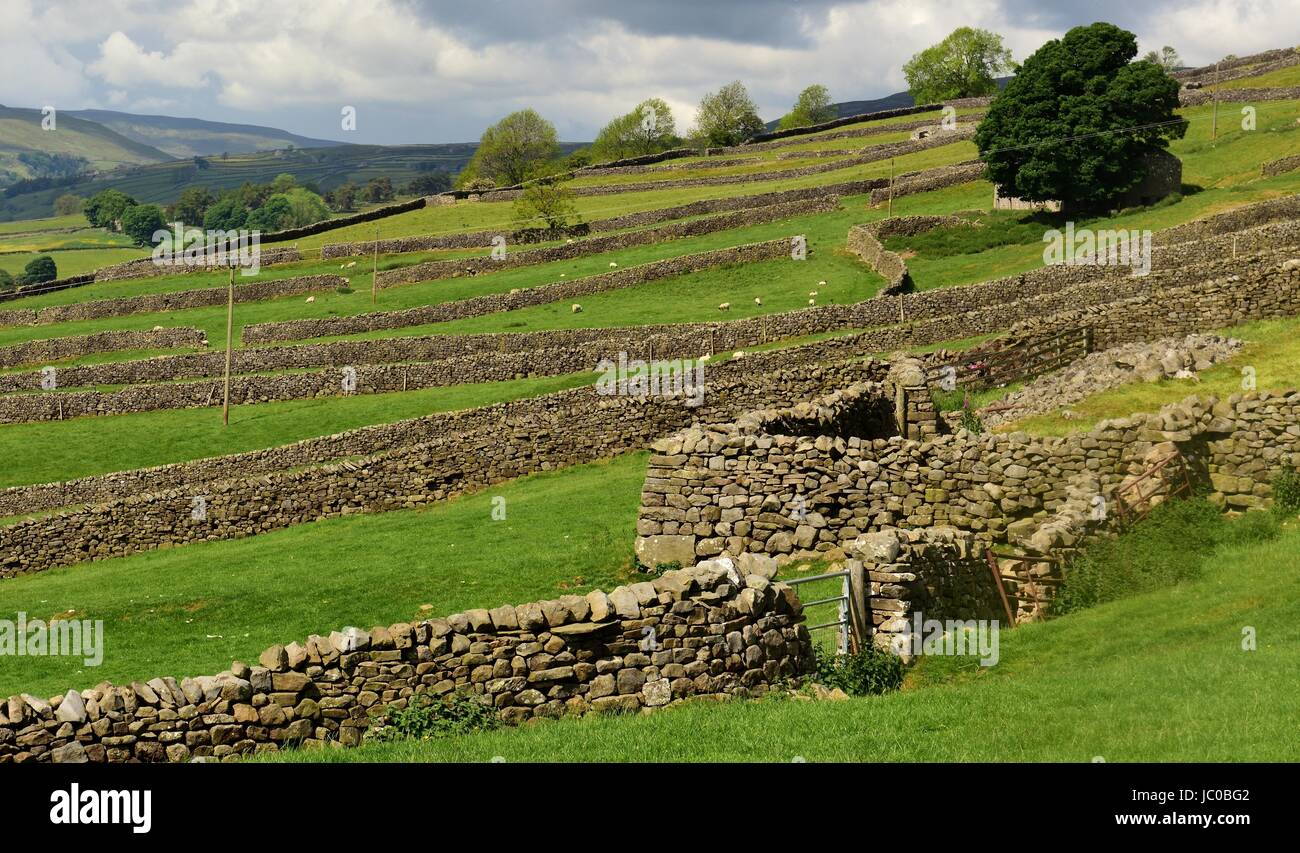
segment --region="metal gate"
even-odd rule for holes
[[[861,650],[869,640],[870,623],[866,608],[867,592],[864,564],[859,560],[848,560],[843,570],[781,580],[792,588],[802,584],[841,578],[841,590],[839,595],[801,602],[804,609],[825,604],[838,603],[837,619],[808,627],[809,632],[834,628],[838,629],[837,648],[840,655]]]

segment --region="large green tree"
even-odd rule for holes
[[[799,95],[791,111],[780,120],[779,127],[783,130],[820,124],[835,119],[837,115],[835,108],[831,104],[829,92],[825,86],[818,84],[807,86]]]
[[[991,94],[997,91],[996,74],[1014,68],[1011,53],[1003,45],[1001,36],[990,31],[961,26],[940,42],[913,56],[903,69],[912,96],[916,104],[936,103],[956,98],[977,97]]]
[[[489,178],[499,185],[512,185],[522,182],[540,166],[556,158],[560,152],[555,127],[532,109],[525,109],[507,116],[484,132],[473,157],[466,169],[466,178]]]
[[[600,131],[591,147],[591,153],[594,161],[606,161],[657,153],[668,149],[678,144],[675,123],[671,110],[666,102],[659,98],[650,98],[637,105],[631,112],[613,119]]]
[[[118,190],[112,189],[106,189],[88,199],[83,207],[83,213],[89,223],[95,226],[116,230],[123,214],[126,209],[137,204],[134,199]]]
[[[1003,194],[1037,201],[1060,200],[1066,210],[1101,209],[1146,177],[1141,162],[1143,156],[1184,135],[1187,124],[1176,116],[1179,85],[1161,67],[1149,62],[1131,62],[1138,52],[1135,35],[1106,22],[1071,29],[1062,39],[1049,41],[1027,59],[1003,92],[992,103],[974,138],[990,177]]]
[[[155,204],[133,205],[126,209],[121,219],[123,233],[130,237],[139,245],[154,245],[153,236],[155,232],[165,228],[165,220],[162,208]]]
[[[733,81],[716,92],[707,94],[702,100],[697,111],[695,136],[697,141],[705,145],[728,146],[737,144],[763,131],[764,124],[757,114],[757,108],[741,81]]]

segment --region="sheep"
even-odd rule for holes
[[[725,302],[718,305],[718,310],[723,310],[721,311],[729,310],[730,306],[730,302]]]
[[[822,280],[818,282],[818,286],[826,286],[827,282],[824,280]]]
[[[761,298],[759,297],[755,297],[754,302],[756,305],[760,306],[763,304]]]
[[[356,261],[351,261],[353,262],[349,262],[346,266],[346,268],[351,268],[355,266],[356,266]]]
[[[571,305],[571,312],[577,314],[575,313],[580,313],[584,310],[580,304],[575,303]]]
[[[818,291],[809,291],[809,296],[811,297],[815,297],[818,295]]]
[[[308,304],[314,303],[315,301],[315,296],[310,296],[306,298],[305,302]]]
[[[611,261],[610,263],[609,261],[609,267],[614,268],[618,266],[619,265],[615,262]]]
[[[743,358],[747,354],[742,350],[738,350],[732,354],[732,360]]]

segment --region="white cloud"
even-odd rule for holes
[[[545,27],[510,27],[511,35],[471,41],[403,0],[279,0],[172,0],[168,2],[69,0],[36,11],[27,0],[11,0],[0,12],[0,102],[28,105],[49,99],[117,104],[166,104],[204,118],[275,123],[302,132],[338,136],[338,107],[353,104],[363,118],[356,138],[366,141],[446,141],[475,138],[485,124],[514,109],[532,105],[555,122],[564,139],[590,138],[603,123],[646,97],[661,96],[672,106],[681,131],[689,126],[701,95],[735,78],[745,82],[767,119],[782,114],[805,85],[826,84],[836,100],[868,99],[905,88],[901,67],[911,55],[961,25],[981,26],[1001,33],[1020,60],[1075,19],[1084,24],[1103,12],[1041,0],[968,0],[958,9],[948,0],[847,0],[820,16],[801,16],[794,24],[804,37],[771,44],[629,30],[612,13],[597,20],[574,16]],[[1229,52],[1240,54],[1300,42],[1300,0],[1192,0],[1164,9],[1156,4],[1104,4],[1115,22],[1136,32],[1144,50],[1172,43],[1189,63],[1203,64]],[[508,2],[484,6],[483,15],[509,16]]]

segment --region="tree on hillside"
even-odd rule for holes
[[[1179,84],[1161,68],[1149,62],[1131,62],[1137,51],[1135,35],[1106,22],[1071,29],[1062,39],[1049,41],[1028,58],[1000,96],[993,101],[974,138],[990,177],[1002,194],[1036,201],[1061,200],[1065,210],[1102,208],[1145,178],[1141,160],[1147,154],[1184,135],[1187,124],[1177,117]]]
[[[54,259],[47,255],[42,255],[30,261],[25,265],[23,274],[18,278],[18,284],[34,284],[57,280],[57,269]]]
[[[464,172],[470,173],[465,179],[486,178],[495,181],[497,185],[511,185],[520,183],[539,166],[557,158],[559,151],[556,131],[553,125],[530,108],[509,115],[483,133],[474,155]]]
[[[670,108],[666,102],[659,98],[650,98],[637,105],[631,112],[610,121],[600,132],[591,147],[593,159],[597,162],[614,160],[657,153],[668,149],[678,144],[675,122]]]
[[[259,207],[249,213],[245,225],[248,229],[268,233],[280,230],[287,227],[293,212],[290,200],[286,194],[277,194],[271,196]]]
[[[185,224],[196,226],[203,222],[207,209],[217,200],[206,187],[190,187],[182,191],[178,200],[172,208],[170,216],[175,221],[179,221]]]
[[[242,201],[238,192],[225,195],[209,207],[203,219],[203,226],[205,230],[234,230],[244,227],[248,216],[247,208]]]
[[[514,216],[523,228],[536,227],[545,227],[554,231],[566,228],[570,223],[570,218],[576,218],[577,212],[573,200],[574,194],[567,184],[567,180],[558,178],[533,180],[523,191],[514,208]]]
[[[837,115],[835,108],[831,105],[829,91],[824,85],[814,84],[804,89],[798,97],[791,111],[780,120],[779,128],[783,130],[819,124],[833,120]]]
[[[82,211],[84,200],[80,197],[71,193],[64,193],[56,198],[54,204],[54,211],[57,216],[64,216],[77,214]]]
[[[704,145],[721,146],[735,145],[763,131],[765,126],[757,114],[757,108],[741,81],[735,81],[724,86],[716,92],[707,94],[702,100],[697,111],[695,139]]]
[[[290,207],[289,215],[280,222],[281,228],[298,228],[328,219],[329,215],[329,210],[324,200],[317,194],[303,187],[298,187],[282,195],[288,200]],[[280,196],[272,196],[273,200]]]
[[[916,104],[936,103],[952,99],[989,95],[997,92],[996,75],[1014,68],[1011,52],[1003,46],[1002,37],[990,31],[961,26],[942,41],[913,56],[903,69],[912,96]]]
[[[0,269],[0,292],[2,292],[15,288],[17,285],[12,275],[7,271],[3,269]]]
[[[136,201],[129,196],[115,189],[107,189],[90,197],[83,207],[83,213],[90,224],[99,227],[117,230],[123,213],[128,207],[136,205]]]
[[[1177,51],[1171,46],[1166,45],[1159,51],[1151,50],[1143,58],[1144,61],[1155,63],[1161,67],[1167,72],[1171,72],[1181,67],[1182,61]]]
[[[122,231],[139,245],[153,245],[153,233],[166,227],[162,208],[154,204],[130,206],[122,215]]]
[[[391,200],[394,196],[394,192],[391,181],[387,176],[370,179],[363,191],[363,198],[370,203],[378,203]]]
[[[345,182],[329,193],[326,199],[331,209],[337,212],[349,212],[355,209],[355,203],[359,188],[353,182]]]
[[[439,169],[415,177],[406,185],[405,190],[406,194],[421,196],[433,195],[451,189],[451,177],[447,171]]]

